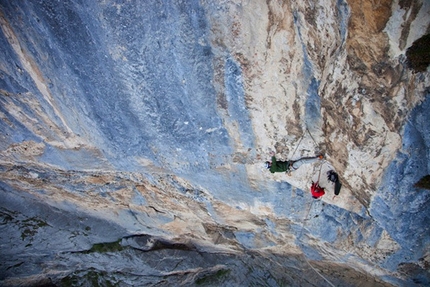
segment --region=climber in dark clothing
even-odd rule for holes
[[[314,162],[318,160],[323,158],[323,156],[321,155],[314,157],[307,157],[301,158],[297,160],[277,161],[275,155],[273,151],[269,153],[272,157],[271,161],[267,161],[266,164],[266,168],[270,170],[271,173],[280,172],[284,172],[288,173],[292,171],[296,170],[303,164],[313,163]]]

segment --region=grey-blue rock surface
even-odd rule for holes
[[[430,286],[430,196],[428,179],[430,172],[430,72],[413,70],[405,51],[430,31],[430,3],[426,1],[347,1],[196,1],[106,1],[0,0],[0,286]],[[264,165],[273,150],[281,161],[321,155],[325,157],[288,173],[270,173]],[[311,197],[310,185],[317,180],[327,193],[317,201]],[[343,187],[336,197],[333,183],[327,179],[327,171],[335,170]]]

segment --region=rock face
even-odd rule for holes
[[[429,286],[430,192],[414,184],[430,173],[430,73],[409,70],[405,53],[412,43],[430,31],[430,1],[329,1],[207,1],[64,1],[44,0],[40,1],[0,1],[0,42],[2,49],[0,61],[0,183],[1,247],[0,282],[2,286],[101,286],[192,285],[215,286]],[[262,167],[273,149],[282,160],[325,154],[324,160],[304,165],[290,175],[283,173],[272,174]],[[326,180],[326,170],[335,169],[343,185],[340,195],[333,198],[333,185]],[[319,180],[327,193],[320,201],[310,198],[310,182]]]

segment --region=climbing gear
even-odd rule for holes
[[[329,170],[327,173],[327,177],[328,181],[330,181],[334,183],[338,182],[339,178],[338,180],[338,174],[332,170]]]
[[[339,195],[342,185],[340,181],[339,180],[338,174],[334,171],[333,170],[329,170],[327,173],[327,177],[328,181],[330,181],[335,184],[334,192],[335,196]]]
[[[315,184],[312,180],[312,184],[310,190],[313,198],[316,199],[320,199],[325,193],[324,188],[319,185],[319,182],[321,174],[322,167],[323,163],[321,163],[320,166],[318,176],[317,182],[316,180]]]
[[[265,162],[265,167],[266,169],[270,169],[271,163],[268,161]]]

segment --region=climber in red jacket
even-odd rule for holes
[[[312,197],[315,199],[317,199],[321,197],[325,194],[324,188],[319,186],[318,182],[314,183],[315,182],[312,182],[311,191]]]

